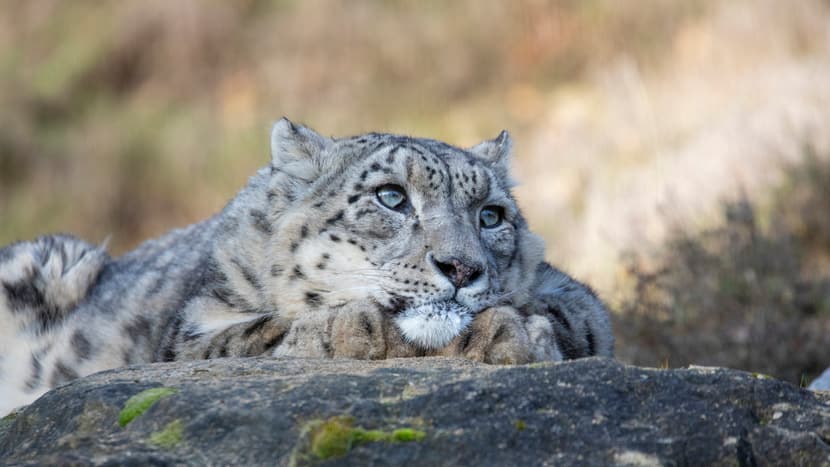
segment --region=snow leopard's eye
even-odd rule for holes
[[[481,227],[486,228],[493,228],[498,226],[502,223],[504,208],[497,206],[485,206],[480,213],[480,221]]]
[[[403,188],[399,186],[390,184],[388,185],[384,185],[378,188],[376,192],[378,200],[385,206],[394,210],[399,210],[405,206],[406,199],[406,194]]]

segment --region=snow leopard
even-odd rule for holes
[[[113,259],[104,246],[91,244],[68,235],[50,235],[0,248],[0,414],[29,403],[48,390],[94,372],[135,364],[180,360],[259,356],[374,359],[427,356],[454,356],[494,364],[515,364],[613,355],[613,339],[606,306],[589,287],[545,262],[544,242],[530,231],[511,192],[510,160],[512,143],[507,132],[466,149],[432,139],[377,133],[338,138],[322,136],[310,128],[283,118],[272,127],[270,160],[220,212],[207,220],[147,241],[125,255]]]

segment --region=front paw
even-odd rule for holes
[[[387,349],[387,336],[390,324],[381,311],[373,303],[355,303],[340,308],[334,314],[331,332],[331,348],[333,357],[338,357],[360,359],[382,359],[386,357]]]
[[[536,315],[532,315],[526,318],[526,328],[528,335],[531,355],[534,362],[551,361],[562,361],[563,357],[557,345],[554,330],[549,320],[542,316]]]
[[[341,307],[306,313],[296,318],[282,343],[274,352],[273,356],[294,357],[376,359],[417,356],[417,349],[405,342],[399,331],[390,318],[372,302],[356,302]]]
[[[330,337],[333,321],[331,313],[319,312],[307,312],[292,321],[289,329],[282,341],[271,354],[276,357],[309,358],[329,358],[332,352]]]
[[[477,314],[467,330],[457,337],[444,349],[438,354],[446,356],[460,356],[476,361],[493,364],[521,364],[533,361],[535,354],[532,349],[531,340],[523,319],[515,309],[510,307],[497,307],[487,309]]]

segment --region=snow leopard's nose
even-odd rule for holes
[[[471,283],[476,281],[481,275],[483,271],[481,265],[471,262],[465,262],[456,257],[451,257],[443,260],[439,260],[432,256],[430,258],[436,268],[458,289],[465,287]]]

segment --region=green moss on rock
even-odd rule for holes
[[[163,430],[152,434],[149,439],[150,443],[163,448],[169,449],[174,447],[180,443],[183,439],[183,423],[180,419],[176,419],[165,426]]]
[[[0,440],[4,436],[5,432],[9,429],[14,422],[17,417],[17,412],[14,411],[3,417],[0,420]]]
[[[337,416],[321,421],[313,421],[309,423],[310,449],[311,454],[317,458],[322,460],[344,456],[354,447],[364,443],[377,442],[410,442],[419,441],[425,438],[425,432],[411,428],[399,428],[390,432],[381,430],[367,430],[361,427],[354,426],[354,418],[345,416]]]
[[[407,442],[420,441],[426,436],[425,432],[411,428],[401,428],[394,430],[391,434],[391,441],[398,442]]]
[[[349,451],[356,440],[356,434],[353,428],[351,419],[340,417],[335,417],[323,422],[319,422],[319,426],[312,428],[311,437],[311,452],[317,457],[323,459],[342,456]]]
[[[119,425],[124,427],[147,410],[160,399],[176,393],[177,389],[163,387],[159,387],[143,391],[133,396],[127,400],[119,415]]]

